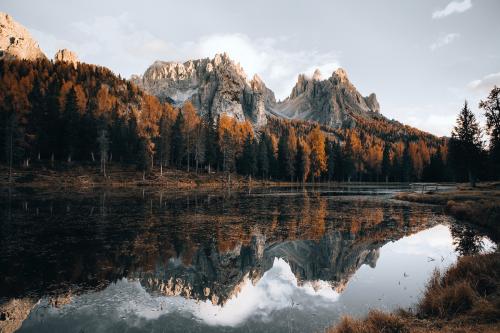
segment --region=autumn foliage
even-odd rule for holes
[[[175,167],[192,171],[205,171],[235,172],[255,177],[296,181],[348,180],[381,181],[444,180],[447,157],[447,141],[396,122],[380,118],[369,119],[353,115],[353,125],[348,128],[336,129],[309,122],[283,119],[269,116],[267,125],[255,129],[249,121],[241,122],[223,113],[213,118],[201,118],[190,101],[179,108],[159,101],[156,97],[147,94],[128,81],[116,76],[106,68],[92,65],[80,64],[75,68],[70,64],[40,60],[35,62],[23,61],[0,61],[0,143],[3,149],[0,161],[7,164],[27,167],[34,162],[45,163],[52,166],[101,160],[101,170],[109,162],[133,164],[145,171]]]

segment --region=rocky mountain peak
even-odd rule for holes
[[[274,102],[274,94],[267,88],[259,77],[255,76],[248,82],[246,78],[246,74],[240,65],[236,63],[225,53],[217,54],[211,59],[207,58],[187,61],[185,63],[157,61],[146,70],[143,76],[131,76],[132,81],[147,91],[163,100],[173,101],[174,104],[180,105],[189,99],[203,116],[209,115],[215,118],[223,112],[239,120],[251,119],[258,127],[266,122],[266,106]]]
[[[65,62],[72,63],[76,69],[78,61],[78,57],[76,53],[70,50],[66,49],[60,49],[62,50],[58,50],[54,56],[54,61],[56,62],[60,61],[61,62]]]
[[[23,26],[17,22],[8,14],[0,12],[0,59],[18,59],[35,60],[41,58],[46,58],[46,57],[39,47],[38,43],[34,40],[28,30]]]
[[[312,80],[313,79],[315,81],[320,81],[322,78],[322,74],[320,70],[318,69],[316,69],[313,74]]]
[[[339,81],[344,83],[349,82],[348,78],[347,73],[343,68],[338,68],[333,72],[332,77],[339,78],[337,79],[341,80]]]
[[[252,88],[252,90],[262,90],[263,86],[264,88],[265,86],[261,78],[256,74],[254,74],[254,75],[250,81],[250,84]]]
[[[351,126],[352,113],[368,117],[379,112],[380,107],[374,93],[366,97],[362,96],[349,80],[346,71],[340,67],[334,71],[329,79],[323,80],[320,70],[316,69],[312,77],[304,74],[298,75],[297,82],[288,98],[277,103],[273,92],[267,87],[259,76],[255,74],[248,82],[245,73],[240,64],[236,63],[225,53],[215,54],[213,59],[208,58],[188,61],[183,63],[157,61],[147,69],[143,76],[135,76],[130,79],[149,92],[164,100],[173,101],[177,106],[189,99],[202,114],[216,117],[223,112],[241,121],[247,119],[257,126],[265,124],[268,115],[316,121],[334,127]]]
[[[303,74],[299,75],[296,85],[294,86],[290,95],[285,101],[276,104],[273,109],[273,113],[289,118],[310,120],[334,127],[351,126],[353,125],[352,113],[365,117],[373,117],[375,113],[379,113],[380,107],[374,93],[367,97],[362,96],[359,92],[349,80],[346,72],[342,67],[334,71],[329,79],[325,80],[321,80],[321,74],[319,70],[315,71],[312,78],[309,78]]]

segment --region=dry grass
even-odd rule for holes
[[[466,315],[463,320],[471,320],[483,322],[500,319],[500,308],[498,303],[500,299],[500,254],[495,253],[483,255],[463,257],[442,275],[436,270],[428,285],[425,294],[418,306],[418,316],[426,318],[433,317],[444,319],[451,319],[461,315]]]
[[[371,311],[365,319],[355,319],[345,316],[336,327],[326,330],[330,333],[347,333],[404,332],[408,333],[455,332],[500,332],[500,252],[475,256],[462,257],[442,275],[437,270],[429,281],[423,297],[416,309],[415,313],[401,311],[391,314],[378,311]]]
[[[381,332],[388,333],[407,333],[409,330],[404,319],[394,314],[390,314],[375,310],[370,312],[366,318],[362,320],[357,320],[350,317],[344,317],[338,325],[338,326],[327,331],[330,333],[377,333]]]

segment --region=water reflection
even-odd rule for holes
[[[277,189],[247,193],[214,193],[178,194],[144,191],[108,191],[66,194],[39,192],[4,195],[1,206],[2,216],[0,267],[0,303],[9,304],[14,298],[26,300],[21,306],[29,310],[41,298],[21,328],[26,331],[88,331],[121,330],[130,325],[146,330],[168,323],[169,331],[198,329],[219,331],[223,329],[290,331],[290,322],[284,319],[310,316],[309,320],[291,325],[307,331],[320,329],[335,320],[342,312],[363,313],[370,306],[392,307],[410,305],[434,267],[451,263],[456,257],[448,224],[450,219],[431,206],[407,204],[390,200],[386,193],[388,189],[369,189],[382,195],[367,196],[363,189],[358,188],[345,195],[347,189]],[[411,291],[380,296],[373,292],[383,290],[386,283],[404,273],[411,277],[404,286]],[[445,236],[434,242],[444,245],[444,250],[425,242],[444,232]],[[419,234],[408,236],[426,229],[432,230],[430,234],[419,240]],[[409,260],[413,261],[407,272],[398,272]],[[93,317],[98,318],[96,326],[89,326]],[[364,291],[367,281],[372,281],[371,287]]]
[[[462,255],[474,255],[479,253],[483,251],[485,247],[484,239],[472,226],[465,224],[453,224],[451,227],[451,232],[453,236],[454,240],[454,244],[458,253]]]

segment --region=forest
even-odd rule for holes
[[[239,122],[226,115],[200,117],[190,101],[179,108],[160,101],[104,67],[80,63],[76,66],[70,63],[41,60],[33,62],[22,60],[7,61],[1,60],[0,65],[0,142],[2,149],[0,162],[12,168],[27,168],[34,163],[42,163],[49,168],[59,164],[69,167],[78,163],[93,163],[105,176],[108,163],[133,164],[145,174],[154,171],[162,173],[165,168],[175,168],[192,172],[226,172],[266,179],[303,182],[310,181],[357,181],[400,182],[423,181],[471,181],[493,179],[500,175],[500,89],[495,87],[479,106],[486,116],[486,128],[482,129],[466,101],[459,114],[451,138],[440,138],[386,118],[370,118],[352,114],[352,125],[346,128],[337,129],[305,121],[291,120],[268,116],[267,125],[255,129],[249,121]]]

